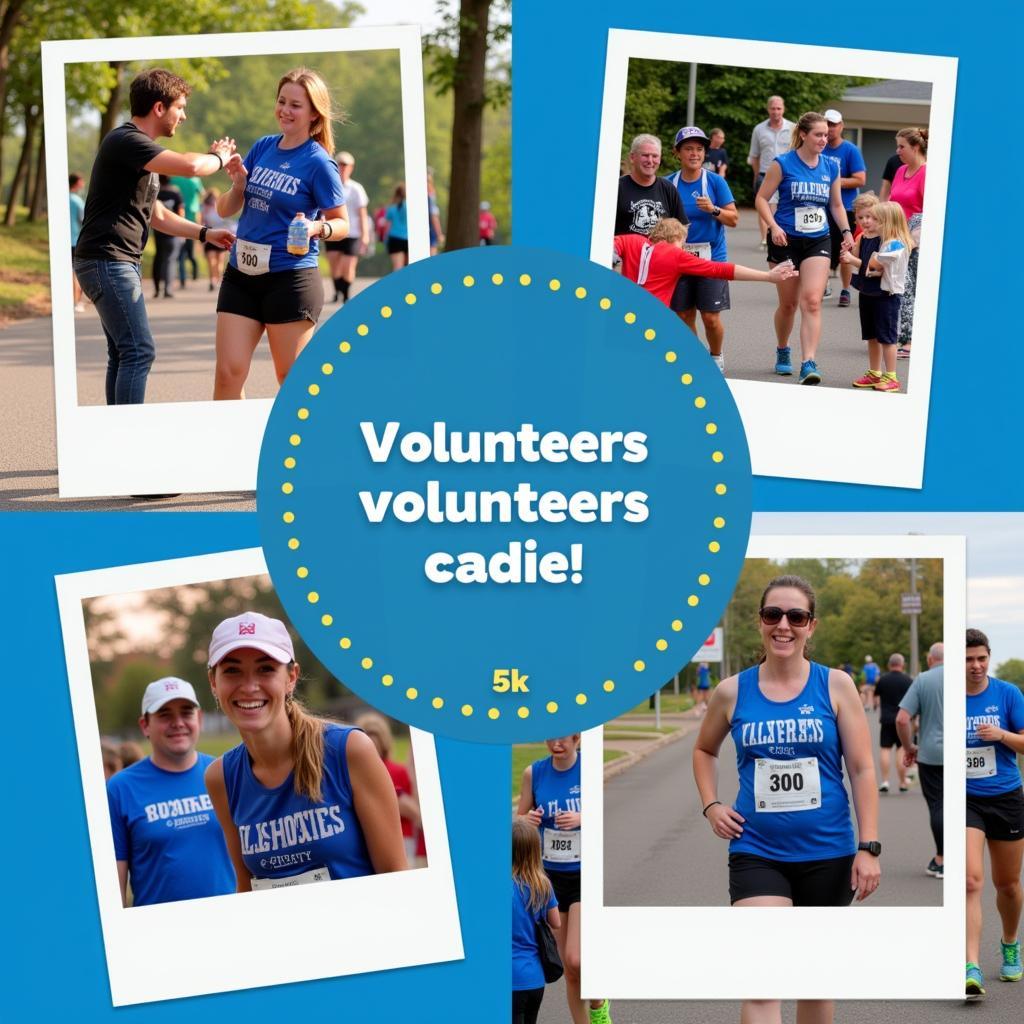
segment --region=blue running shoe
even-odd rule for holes
[[[791,351],[789,346],[776,349],[776,356],[775,373],[781,375],[792,375],[793,371],[791,359]]]
[[[799,378],[799,383],[803,385],[816,385],[820,383],[821,377],[816,364],[815,360],[807,360],[802,363]]]
[[[965,999],[970,1000],[975,1000],[979,999],[985,995],[984,982],[984,977],[978,965],[969,962],[966,966]]]
[[[999,977],[1001,981],[1007,981],[1011,982],[1020,981],[1024,975],[1024,968],[1021,961],[1021,944],[1018,940],[1012,943],[1001,942],[1002,954],[1002,964]]]

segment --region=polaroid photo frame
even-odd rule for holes
[[[771,382],[732,380],[728,381],[746,428],[753,472],[759,475],[913,488],[922,488],[957,70],[956,58],[747,40],[610,29],[608,39],[590,259],[610,267],[629,64],[631,58],[912,80],[931,83],[932,95],[928,151],[928,179],[924,209],[928,245],[920,251],[914,320],[914,377],[907,394],[892,395],[866,409],[863,396],[850,389],[790,387]],[[803,427],[800,445],[779,445],[773,428],[784,411],[788,425]],[[884,447],[895,436],[902,444],[882,463],[863,459],[863,451]]]
[[[883,907],[805,908],[670,907],[612,907],[604,905],[604,802],[603,767],[600,758],[583,761],[584,825],[582,832],[582,992],[585,997],[631,999],[962,999],[963,941],[965,922],[965,760],[951,755],[945,764],[944,785],[946,880],[942,907]],[[764,536],[751,536],[747,558],[900,557],[941,558],[943,562],[943,631],[946,664],[961,665],[964,657],[965,601],[965,538],[940,536]],[[864,973],[849,969],[886,935],[915,935],[915,942],[901,951],[901,971]],[[962,736],[966,725],[963,700],[945,700],[944,731],[947,737]],[[736,939],[752,944],[741,976],[734,970]],[[603,728],[585,733],[586,746],[601,749]],[[947,679],[948,695],[959,692],[956,677]],[[685,955],[699,944],[700,957]],[[689,775],[679,785],[693,785]]]
[[[463,949],[434,738],[429,734],[412,728],[411,735],[428,856],[428,867],[327,883],[129,908],[121,906],[82,602],[87,598],[265,574],[267,570],[261,549],[250,549],[57,576],[55,580],[112,1002],[116,1006],[463,959]],[[291,934],[301,921],[303,940],[298,944],[221,943],[213,957],[207,944],[195,942],[196,935]],[[396,930],[381,906],[403,907],[402,927]]]
[[[70,215],[67,203],[54,203],[50,213],[50,249],[59,495],[74,498],[136,494],[255,491],[259,451],[272,400],[206,401],[108,407],[79,405],[70,254]],[[404,162],[408,192],[410,261],[430,256],[421,37],[418,25],[384,27],[44,42],[42,46],[43,100],[50,111],[65,110],[65,65],[108,60],[155,61],[180,58],[398,50],[401,81]],[[47,183],[51,196],[65,195],[68,170],[66,119],[53,117],[46,125]]]

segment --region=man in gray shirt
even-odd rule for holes
[[[789,151],[794,123],[784,118],[785,103],[780,96],[770,96],[765,107],[769,117],[757,125],[753,129],[748,160],[753,172],[753,186],[755,197],[764,179],[765,174],[775,157]],[[766,249],[767,223],[759,218],[761,247]],[[773,212],[777,201],[777,192],[771,201]]]
[[[927,868],[928,874],[941,879],[943,875],[943,685],[944,674],[942,643],[934,643],[927,654],[928,669],[917,676],[901,702],[896,721],[896,727],[904,752],[904,763],[908,768],[917,761],[922,792],[929,809],[930,824],[937,851]],[[919,715],[918,745],[914,743],[912,720]]]

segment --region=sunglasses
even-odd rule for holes
[[[774,606],[767,606],[760,609],[759,616],[763,623],[770,626],[777,625],[785,616],[792,627],[799,628],[807,626],[813,617],[810,611],[798,608],[792,608],[787,610]]]

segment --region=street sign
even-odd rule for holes
[[[922,610],[921,594],[911,594],[905,593],[901,595],[901,613],[907,615],[916,614],[920,614]]]
[[[710,662],[716,662],[720,663],[723,659],[723,627],[716,627],[712,635],[707,638],[691,659],[691,663]]]

